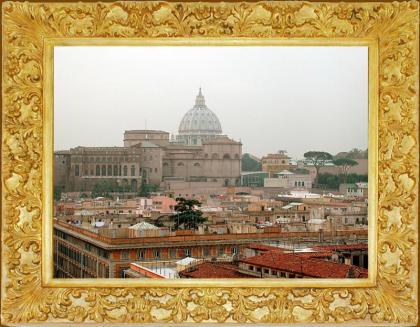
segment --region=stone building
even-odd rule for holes
[[[286,151],[282,150],[281,150],[277,152],[279,153],[271,154],[266,154],[268,155],[262,157],[261,161],[262,165],[262,171],[268,173],[269,177],[273,177],[274,174],[279,172],[283,170],[286,170],[291,168],[291,164],[290,160],[291,158],[287,156]]]
[[[241,169],[242,144],[223,135],[220,123],[216,115],[208,109],[200,89],[194,107],[186,113],[181,122],[179,128],[179,134],[175,141],[170,141],[168,132],[157,130],[129,130],[124,133],[124,147],[76,147],[69,150],[55,152],[54,169],[54,187],[64,191],[91,191],[95,185],[104,181],[116,185],[126,191],[138,191],[142,183],[147,184],[164,185],[165,181],[174,180],[184,182],[209,182],[222,186],[240,185]]]

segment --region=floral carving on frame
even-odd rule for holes
[[[267,2],[254,3],[179,2],[51,3],[6,2],[2,6],[3,24],[2,191],[2,222],[1,285],[2,297],[1,318],[3,324],[38,322],[175,322],[303,323],[320,322],[334,322],[417,323],[417,290],[418,146],[418,74],[419,2],[363,3]],[[42,216],[43,200],[42,162],[43,110],[44,41],[48,38],[146,38],[182,38],[303,38],[372,39],[377,40],[379,56],[378,164],[377,269],[376,287],[261,288],[197,287],[174,288],[94,287],[44,287],[41,278],[42,251],[41,240],[42,226],[47,220]]]

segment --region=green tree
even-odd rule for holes
[[[158,185],[154,184],[147,184],[143,183],[141,186],[140,191],[138,194],[139,196],[144,197],[148,197],[151,193],[156,192],[158,191],[159,187]]]
[[[242,171],[261,171],[262,169],[262,167],[261,162],[256,160],[250,156],[251,155],[247,153],[242,156]]]
[[[358,162],[350,158],[341,158],[333,160],[334,165],[341,167],[342,173],[343,173],[345,177],[344,179],[344,183],[348,182],[347,181],[348,172],[351,167],[358,165]]]
[[[92,195],[93,197],[97,197],[101,196],[106,197],[110,194],[108,193],[117,192],[121,192],[128,191],[128,186],[126,190],[125,191],[123,186],[119,186],[115,181],[107,180],[102,180],[94,185],[92,189]]]
[[[321,167],[325,166],[326,162],[332,160],[332,156],[331,154],[327,152],[317,151],[310,151],[305,153],[304,152],[304,157],[306,160],[306,162],[312,164],[316,170],[315,184],[318,184],[318,179],[319,171]]]
[[[186,199],[181,197],[176,199],[177,203],[174,208],[177,213],[169,217],[174,224],[175,230],[181,229],[188,230],[193,230],[197,229],[200,224],[201,224],[208,220],[203,216],[202,210],[201,212],[197,207],[201,207],[201,203],[197,200],[193,199]]]
[[[368,157],[368,149],[364,150],[355,148],[348,152],[346,156],[347,158],[356,159],[367,159]]]
[[[54,187],[53,194],[53,199],[57,201],[61,199],[61,196],[62,192],[61,187]]]
[[[329,189],[334,189],[338,190],[339,189],[339,185],[345,182],[345,178],[347,183],[349,183],[353,184],[359,182],[367,182],[368,180],[368,175],[361,175],[353,173],[346,176],[343,174],[335,175],[328,173],[320,173],[319,175],[318,184],[323,186],[324,188]]]

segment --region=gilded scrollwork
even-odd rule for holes
[[[34,322],[176,322],[268,322],[272,323],[366,321],[382,323],[415,323],[418,315],[416,301],[417,274],[418,144],[418,76],[419,2],[367,3],[325,3],[264,1],[255,3],[245,2],[220,3],[130,2],[100,3],[47,3],[5,2],[2,9],[3,15],[2,202],[2,324]],[[45,288],[41,281],[41,228],[46,218],[42,216],[43,51],[44,38],[76,38],[80,37],[111,38],[205,37],[222,38],[368,38],[377,40],[379,52],[378,168],[377,253],[377,286],[368,288],[155,288]]]

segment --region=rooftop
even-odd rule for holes
[[[252,276],[238,272],[238,266],[229,263],[209,262],[203,262],[203,263],[196,265],[192,268],[188,268],[179,272],[180,277],[189,278],[252,278]]]
[[[165,131],[159,130],[126,130],[125,133],[128,134],[136,134],[140,133],[155,134],[168,134],[170,133]]]
[[[321,278],[347,278],[350,270],[351,270],[355,278],[364,278],[367,274],[367,270],[362,268],[350,265],[341,264],[329,261],[320,260],[294,254],[289,254],[276,251],[271,251],[256,256],[240,260],[242,262],[258,266],[270,268],[293,273],[301,274],[308,277]]]

